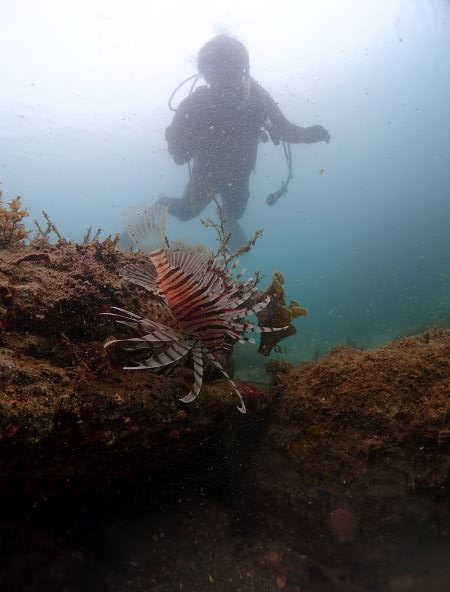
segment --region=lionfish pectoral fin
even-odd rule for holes
[[[176,363],[186,355],[192,346],[188,340],[184,342],[175,342],[169,347],[163,351],[136,364],[136,366],[123,368],[127,370],[139,370],[144,369],[155,370],[172,365],[172,364]]]
[[[246,317],[253,314],[257,314],[267,306],[270,300],[269,296],[263,300],[259,302],[250,308],[246,309],[239,309],[226,311],[220,315],[235,320]],[[244,298],[237,301],[239,304],[245,302]]]
[[[181,402],[186,403],[190,403],[194,401],[197,398],[198,394],[193,391],[192,390],[189,394],[179,399]]]
[[[247,336],[241,336],[237,341],[238,343],[245,344],[247,343],[254,344],[256,343],[255,339],[246,337]]]
[[[243,414],[246,414],[246,409],[244,401],[241,394],[235,384],[227,373],[222,367],[220,363],[210,354],[207,354],[207,358],[222,374],[228,381],[239,398],[240,404],[235,407]]]
[[[181,398],[180,401],[187,403],[194,401],[197,397],[201,389],[203,377],[203,359],[201,350],[197,347],[193,347],[192,352],[194,367],[194,385],[192,391],[187,395]]]
[[[142,318],[138,315],[127,310],[118,307],[112,306],[111,309],[117,311],[121,314],[110,312],[99,313],[103,315],[116,316],[138,319]]]
[[[290,326],[278,327],[256,326],[249,322],[245,321],[240,323],[233,323],[232,325],[234,328],[242,330],[247,332],[260,333],[273,332],[285,330]]]
[[[237,410],[243,414],[246,414],[246,408],[241,396],[241,404],[236,406]]]
[[[168,210],[167,206],[157,202],[151,205],[138,205],[132,206],[125,211],[123,217],[123,223],[129,237],[134,247],[137,249],[149,252],[154,251],[165,246],[166,224]]]
[[[137,345],[131,348],[123,348],[126,349],[135,349],[140,346],[139,345],[142,341],[143,343],[142,347],[148,348],[149,346],[143,339],[139,338],[134,338],[118,339],[112,338],[112,339],[108,341],[104,344],[104,348],[106,348],[114,344],[119,343],[126,343],[133,342],[137,344]]]

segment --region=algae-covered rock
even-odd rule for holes
[[[131,479],[170,464],[180,463],[222,429],[233,416],[234,437],[238,438],[242,421],[235,408],[236,396],[224,381],[216,382],[202,391],[201,402],[187,405],[178,401],[193,385],[193,373],[185,368],[180,376],[158,376],[147,371],[127,372],[122,368],[129,360],[129,354],[118,348],[105,350],[104,343],[121,328],[100,313],[109,311],[112,305],[145,312],[149,297],[147,291],[128,285],[120,276],[121,267],[143,256],[120,251],[113,241],[97,241],[82,245],[61,241],[55,246],[40,238],[17,251],[0,251],[0,487],[4,493],[35,491],[61,493],[100,487],[120,478]]]
[[[450,330],[434,329],[415,337],[406,337],[374,351],[362,351],[349,347],[336,348],[320,361],[301,364],[296,367],[269,365],[274,371],[274,399],[279,401],[272,409],[266,436],[254,450],[251,463],[255,469],[248,479],[245,504],[252,503],[253,523],[272,536],[281,536],[297,551],[307,556],[313,570],[319,574],[323,590],[391,590],[391,582],[400,581],[403,575],[401,564],[408,565],[413,590],[441,590],[422,583],[430,577],[423,574],[423,565],[429,574],[434,568],[434,548],[448,554],[450,547],[446,525],[450,519]],[[437,560],[436,569],[442,569],[442,560]]]
[[[374,351],[362,351],[348,347],[338,347],[320,362],[300,365],[282,376],[280,387],[283,397],[269,434],[271,442],[283,451],[302,474],[305,481],[312,484],[331,483],[337,479],[351,484],[355,488],[367,488],[367,495],[380,496],[400,495],[417,487],[435,487],[444,482],[450,474],[450,331],[432,330],[419,337],[407,337]]]

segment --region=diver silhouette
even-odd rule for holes
[[[167,205],[169,213],[180,220],[188,220],[197,216],[216,195],[220,194],[226,232],[231,234],[230,247],[234,252],[247,241],[238,221],[243,215],[249,198],[249,178],[256,164],[258,141],[268,141],[267,133],[275,145],[283,142],[289,167],[289,177],[279,190],[268,197],[266,202],[272,205],[287,191],[287,184],[292,176],[289,143],[310,143],[330,140],[330,135],[322,126],[302,127],[292,124],[287,120],[274,100],[250,75],[249,53],[240,41],[226,35],[218,35],[206,43],[199,51],[197,65],[199,74],[186,80],[195,79],[190,93],[177,108],[172,122],[165,132],[169,151],[177,165],[193,162],[189,181],[181,198],[162,197],[157,201]],[[208,84],[193,89],[200,74]],[[175,89],[169,102],[180,86]]]

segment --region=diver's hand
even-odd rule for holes
[[[312,143],[317,142],[324,141],[328,143],[330,139],[330,135],[326,129],[320,125],[316,125],[304,128],[304,138],[303,143]]]

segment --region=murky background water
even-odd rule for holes
[[[65,237],[80,241],[88,226],[102,228],[102,236],[122,231],[122,212],[133,203],[151,202],[159,195],[180,196],[188,179],[187,167],[176,166],[167,152],[164,132],[172,117],[166,102],[177,84],[195,72],[196,51],[212,36],[223,31],[239,38],[249,49],[252,75],[273,96],[288,119],[302,126],[321,124],[332,134],[330,144],[292,145],[294,176],[287,195],[270,208],[264,198],[279,187],[287,172],[281,147],[261,143],[256,170],[251,180],[251,198],[242,224],[248,235],[263,227],[264,235],[242,263],[250,272],[260,270],[267,285],[274,269],[285,274],[287,298],[299,300],[311,313],[297,320],[298,335],[282,343],[289,350],[281,357],[295,363],[320,357],[335,344],[347,343],[365,348],[384,344],[401,334],[418,332],[429,324],[450,325],[450,3],[445,0],[317,0],[313,3],[284,0],[269,4],[234,0],[161,3],[140,1],[84,0],[70,3],[57,0],[0,0],[0,186],[6,198],[20,194],[32,217],[41,221],[44,209]],[[415,520],[422,513],[421,496],[426,500],[420,530],[414,521],[404,543],[380,538],[373,546],[382,552],[388,543],[397,549],[391,564],[364,557],[373,567],[368,585],[350,553],[347,570],[325,574],[292,548],[287,537],[279,537],[291,516],[265,524],[262,494],[251,497],[252,485],[266,473],[278,484],[257,445],[254,459],[243,461],[252,436],[227,459],[221,458],[222,442],[180,470],[172,467],[133,489],[116,483],[104,493],[49,501],[38,491],[31,501],[18,499],[0,511],[1,582],[7,590],[90,590],[127,591],[277,590],[324,590],[325,582],[334,582],[334,590],[444,591],[448,589],[448,533],[443,525],[448,516],[445,487],[433,500],[417,492]],[[236,372],[241,377],[261,382],[264,359],[250,346],[236,348]],[[215,244],[215,236],[201,226],[199,219],[184,224],[170,219],[169,237]],[[252,523],[251,507],[262,503]],[[211,205],[201,217],[215,217]],[[330,508],[339,506],[341,500],[330,500]],[[361,587],[350,588],[350,582],[361,581]]]

